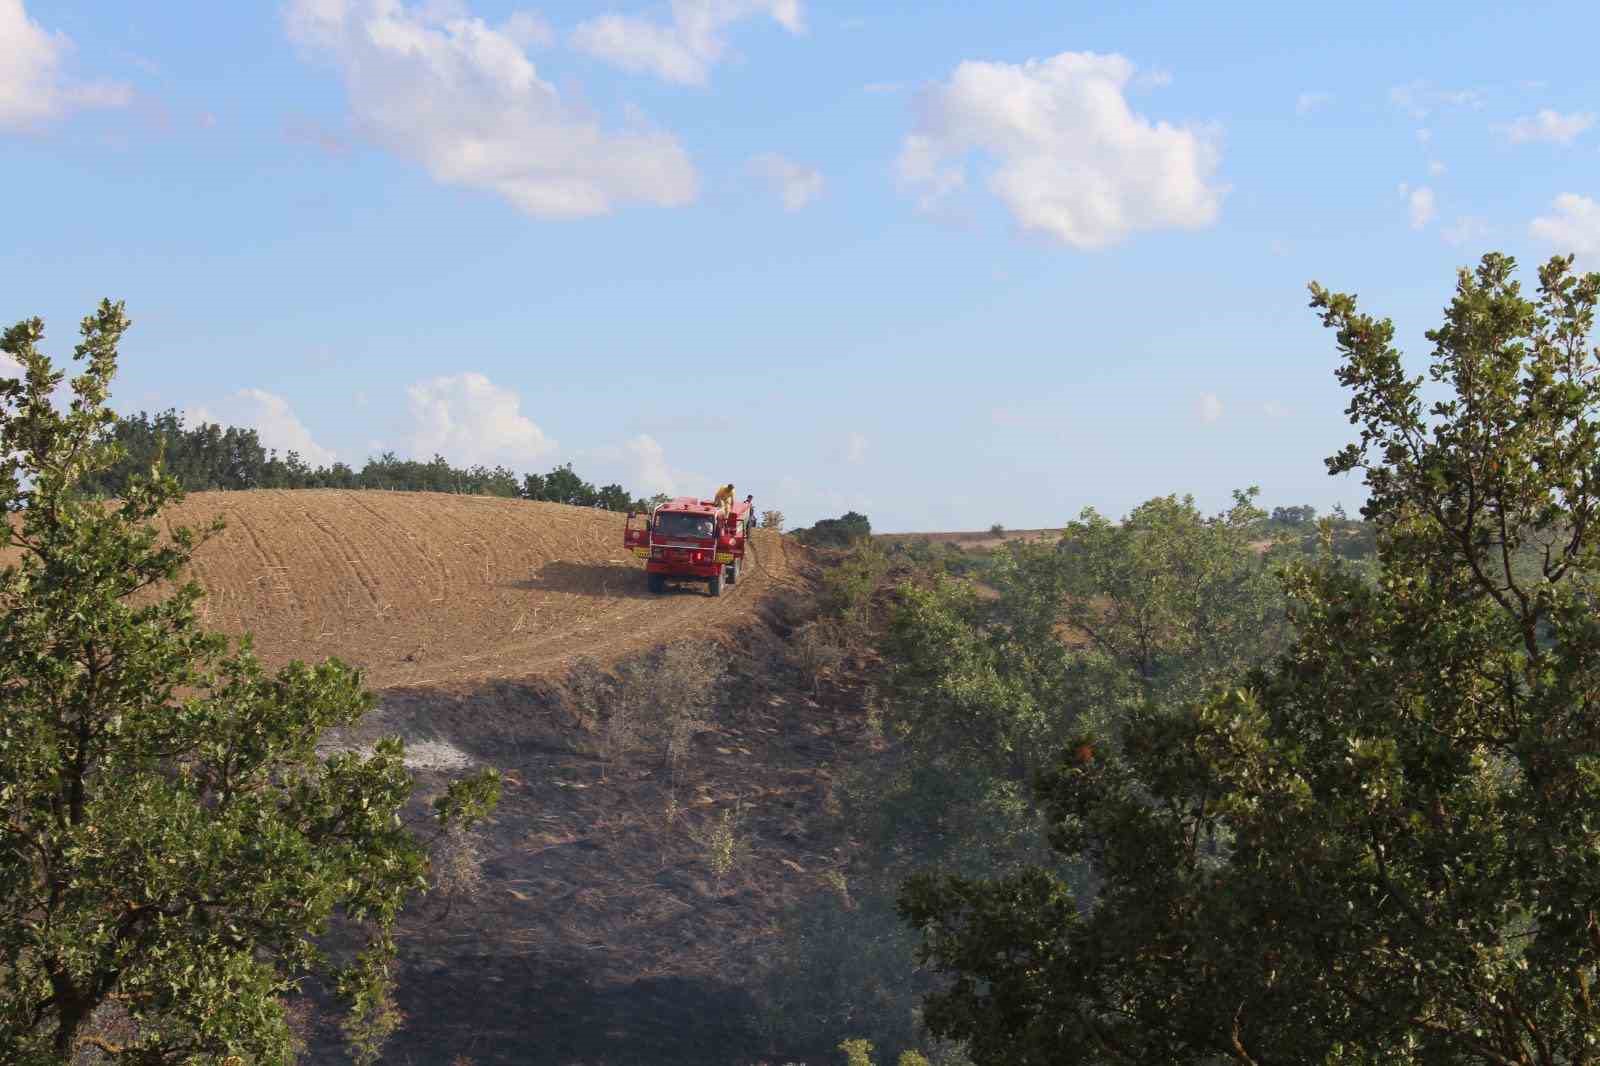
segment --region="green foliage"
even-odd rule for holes
[[[23,379],[0,379],[0,507],[12,519],[0,525],[0,770],[0,1042],[6,1062],[64,1064],[95,1053],[132,1062],[287,1062],[292,1049],[282,1004],[305,975],[322,974],[352,1009],[348,1027],[358,1059],[369,1062],[388,1026],[393,924],[407,896],[427,885],[426,850],[398,816],[412,793],[400,740],[383,739],[370,755],[317,756],[317,740],[327,729],[354,724],[373,704],[356,672],[334,661],[266,673],[248,650],[199,629],[194,610],[199,588],[175,582],[198,544],[221,526],[158,535],[153,520],[181,493],[175,478],[155,470],[131,478],[114,506],[85,497],[79,487],[122,459],[106,401],[126,320],[121,305],[106,302],[83,322],[71,410],[56,411],[50,397],[66,376],[37,350],[44,328],[36,318],[6,330],[0,348],[23,367]],[[499,782],[491,773],[452,786],[435,810],[441,828],[482,818],[494,804]],[[335,925],[360,944],[349,957],[326,948],[324,934]]]
[[[1329,460],[1330,473],[1364,473],[1380,569],[1367,581],[1331,552],[1286,568],[1294,641],[1275,661],[1212,693],[1180,690],[1131,714],[1118,741],[1092,729],[1070,742],[1037,786],[1057,855],[1091,861],[1099,888],[1092,902],[1046,867],[994,879],[919,875],[904,887],[901,911],[925,936],[925,958],[953,979],[926,1007],[933,1031],[968,1039],[978,1063],[1239,1063],[1592,1064],[1600,1044],[1600,873],[1594,829],[1600,822],[1600,627],[1593,612],[1600,549],[1592,523],[1600,506],[1600,353],[1590,346],[1600,273],[1577,278],[1560,257],[1541,268],[1538,299],[1523,297],[1509,258],[1492,254],[1458,280],[1427,374],[1442,396],[1430,404],[1392,346],[1393,325],[1358,312],[1353,298],[1312,286],[1312,304],[1336,336],[1358,441]]]
[[[1272,653],[1283,634],[1280,589],[1250,545],[1252,529],[1265,515],[1252,504],[1256,489],[1234,493],[1234,506],[1210,519],[1200,513],[1191,498],[1159,497],[1138,507],[1117,525],[1089,510],[1067,528],[1057,549],[1056,581],[1027,582],[1031,595],[1047,598],[1029,606],[1039,623],[1050,624],[1055,618],[1048,596],[1064,595],[1067,607],[1060,620],[1087,637],[1092,647],[1136,676],[1144,695],[1157,695],[1182,687],[1203,688]]]
[[[855,542],[846,555],[823,571],[820,601],[823,610],[857,632],[861,632],[871,625],[873,599],[889,569],[889,558],[877,543],[869,539],[862,539]]]
[[[840,517],[820,520],[811,527],[795,530],[791,535],[801,542],[813,547],[826,547],[845,548],[871,536],[870,520],[866,516],[850,510]]]
[[[1189,500],[1153,499],[1115,526],[1089,511],[1055,543],[1013,543],[987,556],[985,589],[940,571],[944,548],[910,540],[900,559],[925,550],[934,568],[900,585],[882,648],[888,671],[883,723],[894,748],[888,757],[844,781],[846,829],[863,846],[850,898],[822,899],[790,916],[770,999],[797,1045],[843,1031],[868,1037],[880,1049],[918,1050],[935,1058],[940,1048],[920,1026],[917,1001],[938,987],[916,964],[914,931],[898,922],[893,895],[901,878],[932,865],[976,877],[1043,864],[1069,885],[1087,886],[1087,867],[1079,858],[1055,856],[1046,846],[1033,781],[1054,766],[1056,754],[1094,721],[1113,732],[1148,701],[1253,663],[1280,645],[1284,626],[1277,588],[1250,542],[1260,514],[1243,494],[1227,512],[1207,518]],[[854,582],[844,566],[835,581]]]
[[[1314,506],[1308,505],[1300,506],[1276,507],[1271,511],[1270,521],[1277,525],[1289,527],[1298,527],[1312,525],[1316,519],[1316,510]]]

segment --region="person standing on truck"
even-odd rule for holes
[[[720,510],[725,513],[731,508],[734,496],[734,483],[728,483],[717,490],[712,503]]]

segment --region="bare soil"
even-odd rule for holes
[[[725,632],[740,622],[763,596],[802,584],[806,553],[775,534],[760,532],[742,581],[714,599],[699,585],[677,587],[658,597],[647,592],[642,564],[621,548],[623,515],[555,504],[449,494],[326,490],[195,493],[164,515],[168,526],[200,526],[221,515],[228,528],[198,551],[191,574],[207,592],[200,609],[207,625],[233,634],[253,633],[257,651],[269,665],[334,657],[363,668],[368,683],[378,689],[557,673],[579,655],[610,663],[665,642]]]

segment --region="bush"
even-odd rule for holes
[[[889,557],[875,541],[862,540],[857,542],[848,555],[835,566],[825,570],[822,579],[822,604],[825,612],[838,618],[849,628],[863,630],[870,626],[872,601],[880,583],[889,570]]]
[[[706,728],[706,719],[715,702],[715,689],[724,672],[720,647],[703,641],[687,641],[664,647],[647,656],[624,662],[609,674],[592,659],[583,657],[570,669],[566,684],[570,707],[581,728],[595,736],[595,749],[602,760],[603,774],[609,774],[619,761],[648,746],[659,745],[664,763],[675,771],[689,750],[694,736]]]
[[[820,620],[806,625],[796,633],[791,642],[791,659],[815,697],[820,695],[821,681],[835,670],[844,659],[845,650],[835,624],[826,620]]]
[[[782,533],[785,523],[785,514],[780,510],[766,510],[760,514],[760,528]]]

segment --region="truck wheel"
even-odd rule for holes
[[[659,574],[651,573],[647,575],[647,583],[648,591],[653,594],[659,595],[664,593],[666,585],[664,577]]]
[[[708,594],[713,597],[718,597],[722,594],[724,586],[724,572],[723,568],[719,568],[715,576],[708,580]]]
[[[736,585],[739,577],[739,563],[737,560],[726,568],[726,576],[727,584],[731,586]]]

